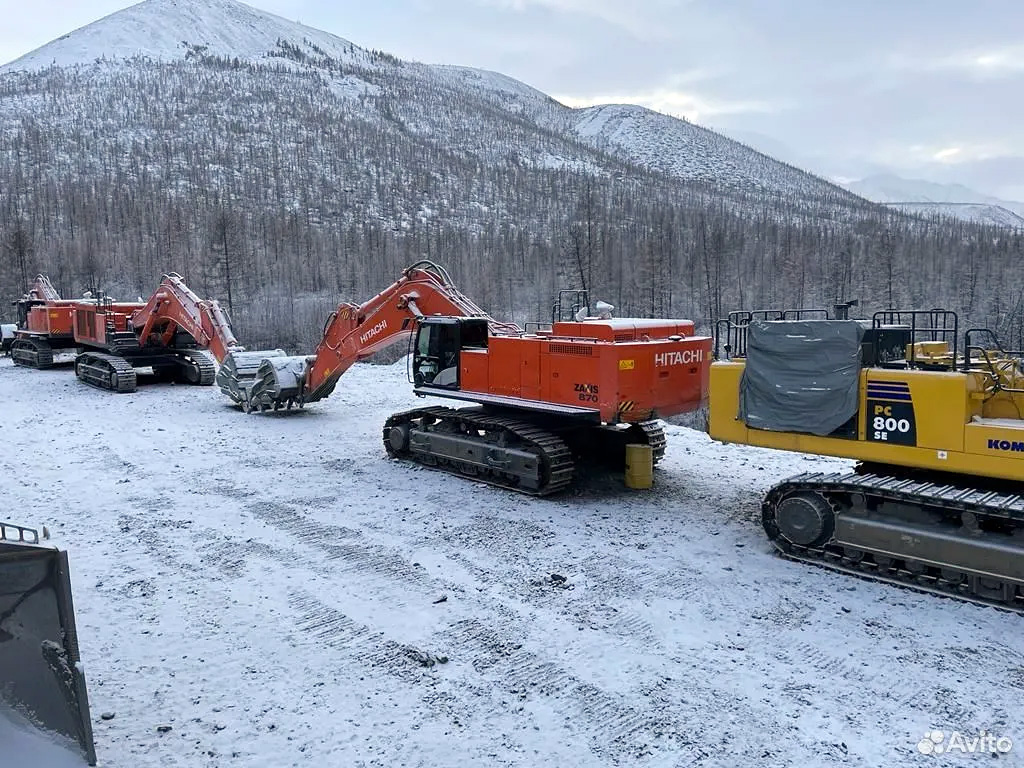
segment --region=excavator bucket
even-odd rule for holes
[[[257,410],[262,411],[270,409],[277,410],[282,407],[290,408],[296,403],[300,406],[308,400],[302,396],[308,365],[308,358],[304,356],[274,357],[261,362],[248,392],[248,401],[244,406],[247,411]]]
[[[85,681],[79,659],[67,555],[55,548],[40,546],[38,534],[31,529],[0,523],[0,764],[15,766],[43,765],[49,768],[82,768],[96,763]]]
[[[227,354],[222,361],[215,380],[221,391],[235,403],[247,408],[250,401],[249,392],[255,381],[260,367],[264,360],[286,357],[286,353],[280,349],[264,351],[237,351]]]

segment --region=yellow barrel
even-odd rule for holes
[[[645,444],[626,444],[625,471],[625,483],[627,487],[635,489],[650,489],[653,483],[653,457],[652,448]]]

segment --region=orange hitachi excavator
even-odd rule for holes
[[[146,302],[116,302],[103,295],[73,300],[61,300],[55,293],[43,297],[37,289],[50,285],[45,277],[38,278],[32,291],[19,304],[19,327],[12,345],[12,356],[16,364],[28,367],[43,368],[53,364],[53,349],[76,348],[75,371],[80,380],[95,386],[118,392],[134,392],[137,385],[137,370],[143,370],[154,378],[198,385],[212,385],[216,366],[202,350],[208,350],[219,362],[231,352],[243,350],[233,335],[227,315],[214,300],[203,300],[190,289],[179,275],[170,272]]]
[[[45,275],[38,275],[27,293],[15,303],[18,317],[17,326],[9,343],[9,350],[14,363],[21,366],[43,369],[53,366],[55,362],[54,354],[73,350],[75,346],[72,324],[73,301],[64,301]]]
[[[657,418],[694,410],[706,400],[712,339],[696,335],[692,320],[613,319],[606,304],[597,317],[587,315],[584,292],[562,292],[551,323],[529,331],[495,320],[458,290],[445,269],[425,260],[409,267],[394,284],[362,305],[342,303],[330,317],[314,356],[261,358],[258,352],[227,355],[218,376],[222,390],[248,411],[300,406],[326,398],[351,364],[401,340],[411,340],[411,376],[416,394],[472,402],[473,408],[424,407],[391,416],[384,425],[383,438],[387,454],[534,495],[548,495],[568,486],[580,458],[622,462],[626,443],[649,443],[656,461],[663,455],[666,441]]]

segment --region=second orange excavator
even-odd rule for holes
[[[11,346],[12,357],[16,365],[35,368],[47,368],[54,364],[54,351],[75,351],[75,372],[79,379],[94,386],[118,392],[134,392],[137,385],[137,372],[141,370],[156,379],[208,386],[214,384],[215,364],[203,350],[207,350],[219,361],[232,352],[244,350],[234,337],[227,315],[214,300],[203,300],[188,287],[179,274],[167,274],[147,302],[116,302],[104,295],[63,301],[44,276],[39,276],[28,294],[19,303],[19,326]]]
[[[383,428],[384,447],[389,455],[534,495],[549,495],[569,486],[579,460],[623,463],[627,443],[650,444],[655,462],[664,454],[666,439],[657,419],[698,409],[707,399],[712,338],[698,335],[690,320],[612,318],[609,305],[598,304],[594,315],[588,311],[585,291],[562,292],[550,324],[538,324],[532,329],[496,321],[457,289],[447,271],[430,261],[420,261],[405,270],[394,284],[362,305],[342,303],[330,317],[315,355],[294,357],[251,352],[227,354],[217,378],[222,390],[247,411],[296,407],[328,397],[345,371],[355,362],[401,340],[411,340],[410,372],[415,394],[474,403],[470,408],[424,407],[390,416]]]

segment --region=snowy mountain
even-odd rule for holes
[[[138,4],[112,14],[53,41],[0,68],[0,73],[18,70],[34,70],[54,65],[64,67],[90,63],[102,59],[128,59],[139,56],[167,62],[202,55],[218,56],[253,61],[264,60],[277,49],[279,41],[287,41],[311,55],[329,56],[340,61],[367,63],[365,52],[339,37],[256,9],[233,0],[146,0]]]
[[[780,162],[722,135],[681,120],[642,107],[626,105],[603,105],[578,110],[574,116],[574,131],[585,140],[623,154],[639,164],[682,178],[749,188],[763,188],[798,197],[842,195],[833,184],[794,167]]]
[[[505,111],[534,121],[536,127],[635,164],[684,180],[765,191],[786,196],[811,196],[852,200],[847,193],[832,184],[774,160],[712,131],[636,106],[606,106],[572,111],[524,84],[502,75],[463,67],[418,65],[362,49],[335,35],[298,24],[232,0],[146,0],[64,36],[0,68],[0,74],[41,70],[54,65],[61,67],[87,66],[102,61],[132,61],[140,57],[165,62],[219,59],[264,64],[285,64],[300,71],[352,68],[400,72],[421,91],[450,88],[496,104]],[[541,165],[586,168],[600,166],[576,152],[535,155],[530,159]]]
[[[1024,229],[1024,217],[1000,205],[985,203],[950,203],[928,202],[891,202],[888,206],[908,213],[925,216],[939,216],[957,218],[976,222],[1020,229]]]
[[[693,318],[706,327],[728,310],[743,306],[828,305],[839,296],[887,296],[987,311],[989,306],[961,293],[966,250],[996,248],[986,228],[920,227],[920,219],[886,208],[704,128],[638,107],[618,105],[571,109],[514,78],[478,69],[410,63],[230,0],[148,0],[71,33],[0,69],[0,265],[0,297],[21,295],[29,273],[47,271],[64,293],[102,289],[117,295],[147,295],[160,271],[176,270],[199,292],[229,301],[236,330],[249,346],[308,351],[320,337],[324,317],[341,297],[371,297],[417,258],[436,259],[453,271],[463,289],[494,314],[521,323],[550,317],[551,299],[561,287],[584,287],[631,315]],[[1005,286],[1006,295],[988,297],[995,310],[1011,305],[1019,242],[984,261],[985,273],[972,282]],[[877,259],[896,252],[897,292],[882,281]]]
[[[892,174],[877,174],[845,185],[850,191],[876,202],[888,204],[911,213],[943,215],[1006,226],[1019,227],[1024,226],[1024,203],[1007,201],[981,193],[960,184],[942,184],[919,179],[908,179]]]

